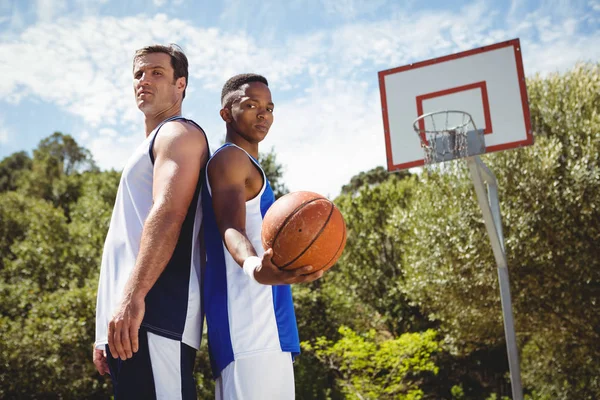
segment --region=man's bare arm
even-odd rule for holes
[[[248,258],[257,255],[256,251],[246,235],[246,204],[247,198],[246,183],[255,167],[244,152],[238,149],[231,147],[222,150],[215,155],[208,167],[208,176],[211,189],[216,222],[226,247],[236,262],[242,267]],[[311,273],[313,267],[309,266],[292,271],[281,270],[271,262],[272,250],[269,249],[263,256],[261,265],[254,274],[255,279],[260,283],[273,285],[309,282],[322,277],[322,271]]]
[[[201,167],[208,159],[208,150],[204,136],[194,127],[185,123],[173,121],[164,125],[156,139],[154,147],[155,156],[153,186],[153,205],[144,225],[136,264],[125,287],[122,301],[109,324],[108,340],[112,353],[122,359],[131,358],[138,349],[138,331],[145,313],[145,297],[163,271],[172,255],[184,220],[195,191]]]

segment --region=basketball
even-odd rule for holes
[[[272,262],[281,269],[290,270],[309,265],[313,265],[314,271],[330,269],[341,255],[346,244],[346,228],[344,219],[338,208],[328,199],[316,193],[305,191],[298,191],[284,195],[270,207],[264,217],[262,229],[262,243],[265,250],[272,248],[273,252]]]

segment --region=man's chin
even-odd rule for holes
[[[138,101],[137,105],[139,110],[143,112],[150,112],[151,110],[151,104],[150,104],[146,101]]]

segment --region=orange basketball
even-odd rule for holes
[[[309,265],[313,266],[315,271],[329,269],[338,259],[341,255],[346,243],[346,228],[344,219],[338,208],[328,199],[316,193],[304,191],[297,191],[283,196],[271,206],[264,217],[262,229],[262,243],[265,250],[272,248],[273,252],[272,262],[280,268],[289,270]]]

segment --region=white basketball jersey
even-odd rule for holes
[[[204,233],[207,255],[207,262],[203,285],[208,331],[208,341],[214,377],[219,376],[222,370],[232,361],[267,352],[288,352],[295,356],[300,352],[299,339],[290,286],[286,285],[272,286],[260,284],[248,277],[227,250],[217,226],[212,205],[211,189],[207,177],[203,187]],[[215,155],[225,147],[232,146],[244,151],[261,172],[264,182],[260,193],[254,198],[246,202],[246,234],[259,256],[264,253],[261,240],[261,233],[263,218],[266,212],[276,199],[264,172],[256,160],[241,148],[231,143],[227,143],[215,152]]]
[[[109,229],[104,246],[97,298],[96,321],[96,347],[107,344],[108,323],[120,301],[126,283],[135,265],[139,249],[144,224],[153,204],[153,173],[154,165],[153,146],[155,139],[161,128],[165,123],[176,120],[194,124],[206,138],[202,129],[191,120],[176,116],[164,121],[152,131],[129,159],[123,170],[117,194]],[[199,349],[203,316],[200,287],[201,265],[200,236],[202,219],[201,192],[204,169],[199,174],[199,179],[171,259],[145,299],[146,310],[142,326],[155,334],[181,341],[189,346]]]

